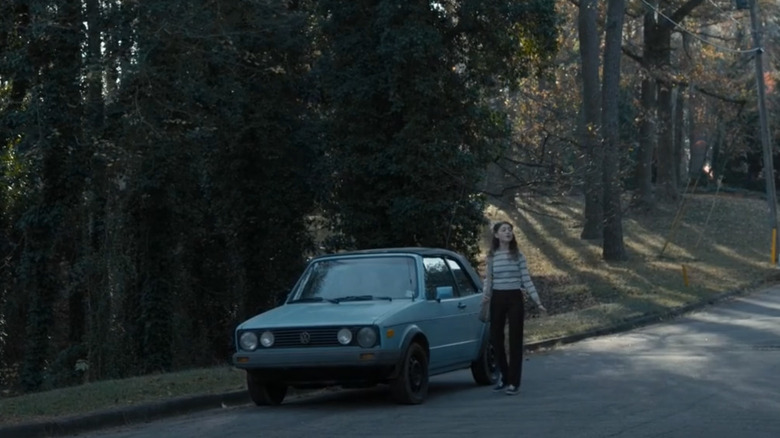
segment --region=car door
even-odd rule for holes
[[[454,279],[444,258],[437,256],[427,256],[423,258],[424,274],[424,288],[426,299],[426,316],[421,323],[428,339],[430,355],[430,370],[435,373],[437,369],[449,367],[455,362],[462,347],[458,343],[463,337],[459,326],[462,310],[459,306],[459,301],[455,291],[456,287]]]
[[[482,299],[481,289],[467,273],[461,262],[451,257],[445,257],[446,262],[454,280],[455,292],[458,302],[458,338],[455,342],[460,346],[455,353],[458,358],[464,358],[470,360],[478,356],[482,341],[485,325],[478,318]]]

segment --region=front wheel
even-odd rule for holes
[[[470,368],[475,382],[480,385],[490,385],[496,383],[498,379],[498,375],[497,366],[495,358],[495,353],[492,344],[489,342],[485,342],[485,344],[482,348],[479,358],[472,363]]]
[[[419,404],[423,402],[427,396],[429,380],[428,359],[426,352],[422,346],[415,342],[410,345],[406,351],[400,365],[399,376],[390,383],[393,398],[399,403],[408,404]]]
[[[283,401],[287,392],[287,385],[266,383],[257,378],[252,372],[247,371],[247,387],[251,399],[257,406],[270,405],[280,405]]]

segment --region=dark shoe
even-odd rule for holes
[[[495,392],[499,392],[506,389],[507,387],[507,385],[501,381],[499,380],[492,390]]]
[[[520,391],[520,390],[519,386],[510,385],[506,388],[505,393],[508,395],[518,395]]]

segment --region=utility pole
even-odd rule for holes
[[[770,138],[765,100],[765,87],[763,65],[763,54],[764,50],[762,46],[758,20],[758,0],[748,0],[750,4],[750,14],[753,40],[755,49],[754,55],[755,59],[756,81],[758,97],[758,107],[760,123],[760,135],[763,151],[763,168],[766,184],[766,193],[769,210],[769,223],[772,236],[772,263],[777,264],[778,237],[777,206],[777,200],[773,160],[773,148]]]

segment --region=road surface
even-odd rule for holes
[[[596,338],[527,356],[520,396],[508,396],[474,384],[468,370],[432,378],[428,401],[419,406],[394,405],[385,387],[366,390],[333,391],[271,407],[240,406],[81,435],[89,438],[228,437],[478,437],[693,437],[726,438],[780,437],[780,288],[775,288],[710,307],[672,321],[620,334]]]

